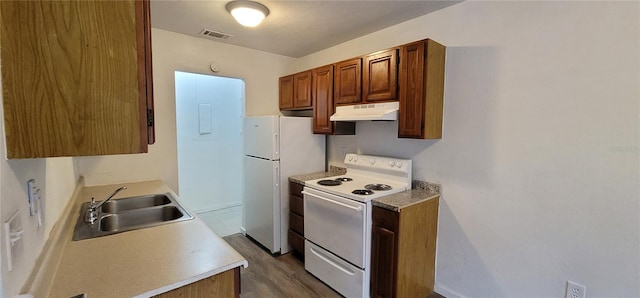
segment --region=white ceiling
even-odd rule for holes
[[[258,1],[270,8],[270,14],[257,28],[249,28],[239,25],[225,9],[227,1],[211,0],[151,0],[151,17],[152,27],[204,38],[272,53],[298,58],[341,43],[452,5],[461,1],[368,1],[364,0],[354,1],[320,1],[300,0],[292,1],[264,0]],[[198,35],[204,28],[233,35],[230,39],[224,40]]]

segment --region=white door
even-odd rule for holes
[[[245,155],[253,156],[273,160],[279,160],[280,156],[279,147],[279,116],[261,116],[259,117],[246,117],[244,124],[244,132],[245,138],[244,142],[245,148]]]
[[[273,253],[280,251],[280,169],[279,162],[263,159],[245,156],[244,161],[245,165],[244,198],[244,203],[245,229],[247,234],[267,248]]]
[[[323,248],[344,259],[360,268],[365,268],[366,258],[365,248],[366,238],[366,220],[367,216],[366,204],[337,196],[305,187],[303,192],[304,198],[304,218],[305,238]]]

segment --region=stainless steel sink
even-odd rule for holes
[[[79,217],[74,230],[73,240],[81,240],[105,236],[123,232],[145,228],[192,219],[194,217],[169,193],[116,199],[107,202],[99,208],[98,217],[94,223],[88,223],[84,221],[90,202],[83,203],[80,209]]]
[[[171,200],[164,194],[159,194],[153,195],[125,198],[113,200],[107,202],[101,206],[101,211],[108,213],[118,213],[123,211],[144,208],[163,205],[170,204]]]
[[[127,212],[116,214],[110,214],[102,217],[99,222],[99,227],[101,231],[114,232],[137,227],[144,227],[154,223],[160,223],[169,221],[173,221],[182,217],[183,213],[174,206],[164,206],[157,208],[147,208],[139,210],[135,212]]]

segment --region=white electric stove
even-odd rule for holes
[[[306,181],[303,193],[304,197],[305,251],[305,269],[346,297],[369,297],[371,238],[371,200],[410,189],[411,185],[411,160],[377,156],[347,154],[344,161],[348,172],[344,175],[308,181]]]

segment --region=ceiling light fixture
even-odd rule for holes
[[[235,18],[237,22],[244,26],[249,27],[255,27],[260,24],[265,17],[270,13],[267,7],[259,3],[251,1],[237,0],[238,1],[233,1],[226,4],[226,10]]]

